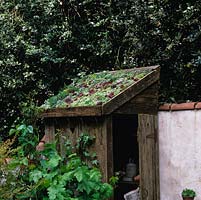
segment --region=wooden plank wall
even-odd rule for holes
[[[114,113],[121,114],[136,114],[140,113],[147,114],[156,114],[158,111],[158,94],[159,84],[160,83],[156,82],[143,91],[132,99],[116,110]]]
[[[141,198],[143,200],[160,200],[159,191],[159,159],[158,154],[159,156],[158,147],[158,137],[157,122],[158,120],[156,115],[140,114],[138,119],[139,125],[138,129],[139,145],[139,151],[140,173],[141,178],[140,182]]]
[[[56,118],[54,124],[56,125],[48,124],[46,127],[46,133],[51,135],[53,134],[51,127],[54,127],[57,131],[59,133],[57,137],[59,140],[59,147],[58,147],[61,153],[64,153],[64,149],[63,146],[66,141],[69,140],[74,144],[75,144],[78,137],[83,133],[87,133],[87,134],[95,136],[96,140],[95,139],[95,144],[89,149],[93,152],[96,152],[98,161],[99,161],[101,170],[103,175],[103,181],[108,181],[109,179],[113,174],[113,167],[112,134],[112,120],[110,116],[106,117],[87,117],[65,118]]]

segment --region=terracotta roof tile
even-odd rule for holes
[[[195,109],[201,109],[201,102],[199,102],[195,105]]]
[[[185,103],[175,104],[177,103],[171,104],[165,104],[160,106],[159,109],[161,111],[175,111],[184,110],[188,110],[201,109],[201,102],[188,102],[190,103]]]
[[[171,107],[171,104],[164,104],[160,106],[159,109],[159,110],[164,111],[169,111]]]
[[[173,104],[171,105],[171,109],[172,111],[183,110],[193,110],[195,108],[195,104],[197,103],[194,102],[189,102],[191,103],[187,103]]]

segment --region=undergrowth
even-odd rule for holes
[[[56,147],[57,146],[57,142],[46,144],[44,151],[37,151],[33,150],[33,146],[37,143],[37,137],[34,137],[34,131],[31,126],[21,125],[12,130],[11,133],[15,135],[13,140],[8,140],[0,145],[0,173],[1,177],[0,186],[0,200],[15,200],[13,199],[22,200],[20,199],[28,200],[100,200],[105,200],[111,197],[113,192],[113,188],[110,184],[102,182],[102,176],[97,164],[97,162],[95,154],[88,151],[88,148],[92,143],[96,139],[86,134],[82,134],[77,140],[77,144],[73,147],[68,140],[65,145],[65,153],[61,156]],[[17,148],[12,147],[16,139],[19,145]],[[30,141],[32,137],[34,141]],[[10,156],[10,160],[6,159]]]

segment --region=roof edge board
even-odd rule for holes
[[[102,114],[102,106],[85,106],[83,107],[76,107],[62,108],[58,108],[52,109],[45,111],[41,114],[41,117],[46,118],[60,117],[64,117],[68,116],[68,117],[85,116],[101,116]]]

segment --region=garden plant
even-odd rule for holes
[[[194,190],[187,188],[183,190],[181,195],[182,195],[183,200],[193,200],[194,198],[195,196],[196,198],[196,192]]]
[[[88,151],[88,147],[92,144],[95,138],[92,137],[86,134],[83,134],[78,138],[76,146],[72,146],[68,140],[65,145],[66,149],[65,154],[61,156],[57,150],[57,143],[50,143],[45,145],[45,149],[42,151],[35,151],[34,148],[38,141],[33,132],[32,126],[27,126],[23,124],[11,130],[11,134],[15,134],[14,140],[8,140],[0,145],[0,163],[1,161],[0,170],[1,175],[0,192],[1,200],[8,200],[21,199],[34,200],[38,199],[43,200],[101,200],[99,199],[105,200],[111,197],[113,193],[113,186],[107,183],[103,183],[101,179],[102,177],[101,173],[99,169],[95,154]],[[12,147],[15,140],[18,140],[19,146],[15,148]],[[7,157],[11,157],[9,161],[5,162]],[[32,136],[36,140],[29,140]],[[114,178],[112,178],[114,184]]]

